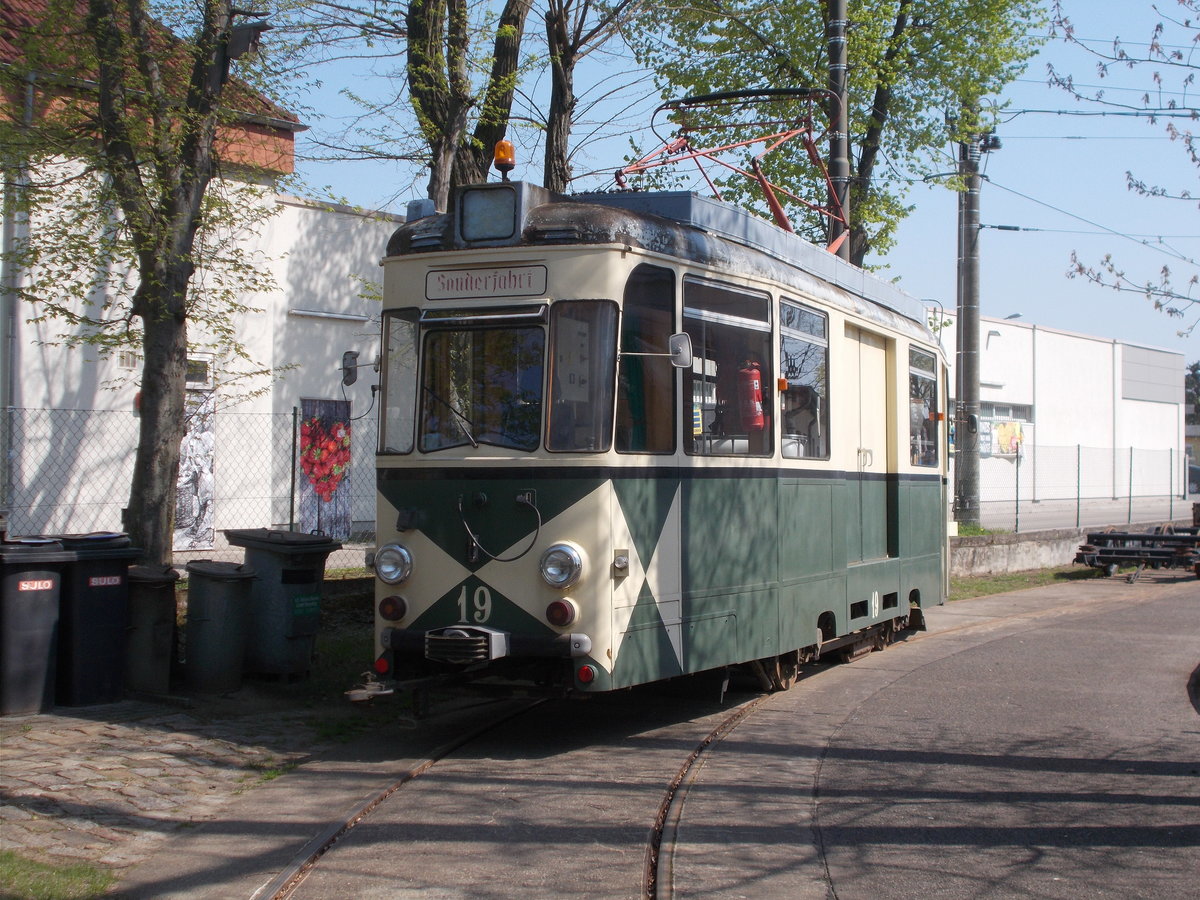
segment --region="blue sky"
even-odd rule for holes
[[[1059,40],[1050,42],[1003,98],[1009,105],[997,130],[1003,148],[984,157],[981,223],[1037,230],[1008,231],[985,228],[980,241],[982,314],[1001,318],[1019,312],[1024,323],[1133,342],[1181,352],[1188,361],[1200,360],[1200,325],[1190,338],[1176,333],[1200,317],[1200,303],[1184,321],[1155,311],[1141,294],[1122,293],[1066,277],[1073,251],[1087,264],[1096,264],[1109,252],[1137,283],[1155,278],[1165,263],[1179,288],[1200,269],[1200,217],[1197,202],[1142,198],[1126,188],[1126,171],[1166,187],[1197,192],[1197,174],[1179,143],[1168,140],[1164,121],[1152,125],[1140,117],[1064,115],[1055,112],[1094,110],[1046,83],[1046,62],[1072,74],[1078,84],[1103,87],[1110,99],[1135,105],[1152,85],[1150,68],[1115,70],[1101,82],[1094,57]],[[897,246],[885,257],[868,260],[915,297],[938,299],[948,309],[955,305],[957,195],[942,186],[915,185],[908,199],[917,209],[901,227]],[[300,168],[312,186],[326,185],[354,204],[403,212],[405,201],[424,192],[424,176],[403,167],[344,163]],[[1065,0],[1079,38],[1101,50],[1109,49],[1118,36],[1131,56],[1144,53],[1157,17],[1148,0]],[[591,165],[608,172],[618,167],[627,142],[618,136],[575,162],[577,173]],[[1164,70],[1163,90],[1180,105],[1197,105],[1197,96],[1182,94],[1182,73]],[[603,69],[582,72],[576,89],[587,97],[610,87],[602,82]],[[313,101],[326,110],[338,108],[336,69],[324,74],[327,90]],[[540,157],[518,166],[516,177],[538,177]],[[350,83],[361,92],[372,82],[357,65]],[[954,169],[953,148],[944,149],[945,171]],[[1158,0],[1164,11],[1174,11],[1175,0]],[[625,121],[640,124],[646,120],[640,111]],[[1180,119],[1180,128],[1192,128],[1191,120]]]

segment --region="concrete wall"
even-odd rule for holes
[[[1019,534],[1001,534],[950,538],[950,565],[952,577],[961,577],[1000,574],[1072,565],[1078,546],[1085,542],[1087,534],[1109,529],[1098,527],[1085,530],[1065,529],[1030,532]],[[1153,522],[1113,526],[1116,531],[1135,533],[1150,532],[1163,522]],[[1173,523],[1177,526],[1192,526],[1192,520],[1178,519]]]

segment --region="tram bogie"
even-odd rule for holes
[[[581,695],[739,665],[747,665],[776,689],[789,685],[799,664],[832,651],[881,646],[930,604],[944,602],[946,583],[946,379],[943,355],[917,301],[740,209],[678,193],[560,197],[518,182],[465,187],[454,195],[450,211],[400,226],[384,260],[383,396],[378,461],[376,672],[383,679],[454,677],[496,679]]]

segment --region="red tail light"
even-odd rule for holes
[[[380,675],[386,675],[390,670],[390,663],[386,656],[381,656],[375,660],[373,668],[376,673]]]
[[[563,598],[552,602],[547,606],[545,614],[548,622],[557,627],[564,627],[573,623],[578,615],[578,610],[574,602],[567,598]]]
[[[595,680],[596,674],[596,670],[590,665],[582,665],[577,671],[577,678],[580,683],[585,684],[590,684]]]
[[[381,599],[378,605],[378,610],[381,617],[386,620],[391,621],[397,621],[403,618],[407,612],[407,602],[402,596],[396,595],[390,595]]]

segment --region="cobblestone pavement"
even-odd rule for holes
[[[313,712],[259,702],[234,714],[207,704],[191,709],[139,701],[82,708],[58,708],[46,714],[0,718],[0,847],[46,863],[85,862],[121,869],[144,859],[173,833],[214,816],[235,795],[299,763],[318,750]]]

